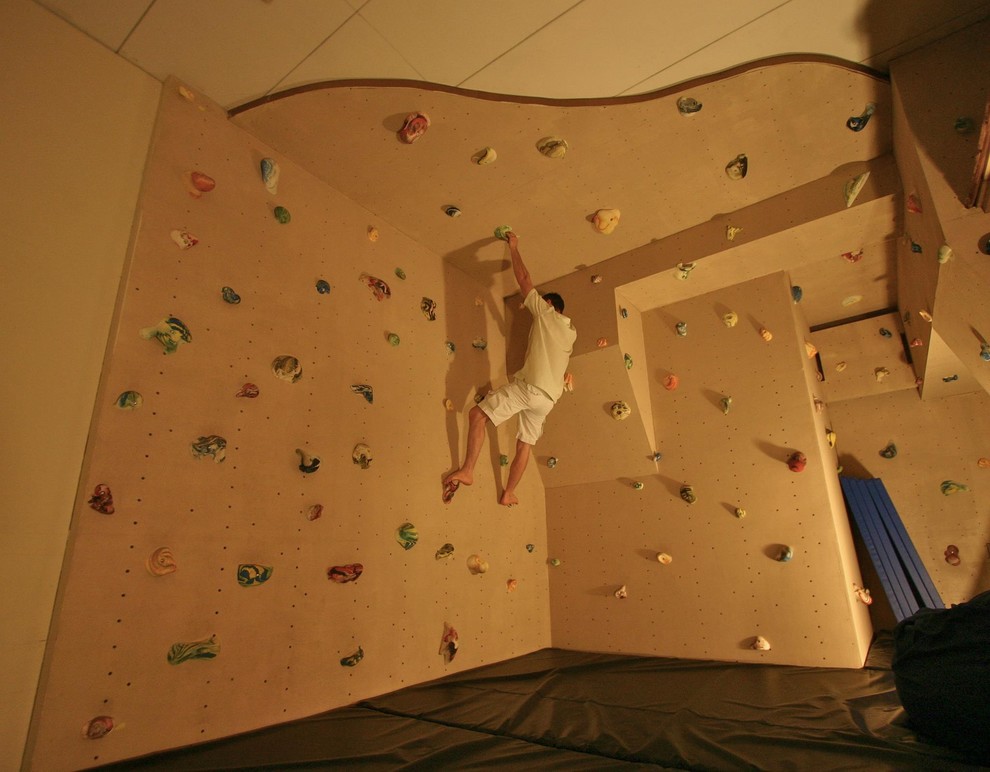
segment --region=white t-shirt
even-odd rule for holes
[[[527,295],[524,301],[525,306],[533,315],[524,365],[515,375],[515,379],[536,387],[545,392],[556,403],[563,391],[563,380],[577,334],[570,318],[559,313],[533,288]]]

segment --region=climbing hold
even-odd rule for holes
[[[617,401],[612,403],[610,410],[612,417],[616,420],[623,420],[628,418],[631,414],[631,408],[625,401]]]
[[[615,591],[614,594],[617,599],[624,599],[628,597],[628,593],[626,585],[623,585]]]
[[[870,175],[869,170],[851,179],[845,183],[844,190],[844,195],[847,209],[853,204],[861,191]]]
[[[499,459],[499,464],[503,467],[508,466],[509,462],[509,457],[505,454],[500,454]]]
[[[675,324],[675,329],[677,336],[682,337],[687,337],[687,323],[682,321]]]
[[[835,367],[836,371],[841,373],[849,366],[845,361],[841,361],[836,363]]]
[[[654,452],[651,457],[654,462],[658,462],[662,460],[662,453],[659,451],[654,451]]]
[[[865,250],[861,249],[855,252],[848,252],[842,253],[842,258],[850,263],[857,263],[863,258]]]
[[[675,267],[676,273],[675,275],[678,280],[686,280],[697,265],[693,262],[687,263],[680,262]]]
[[[957,117],[954,122],[954,129],[957,133],[965,135],[974,132],[976,128],[976,125],[973,119],[969,117]]]
[[[734,514],[738,519],[742,519],[747,516],[747,512],[744,508],[738,507],[734,509]]]
[[[146,562],[146,568],[153,576],[163,576],[177,571],[177,564],[170,548],[166,547],[160,547],[151,553]]]
[[[951,260],[954,255],[953,250],[947,245],[943,245],[939,247],[937,254],[937,262],[940,264],[944,264]]]
[[[663,552],[661,552],[656,554],[656,559],[660,564],[665,565],[669,565],[672,561],[672,556]]]
[[[679,377],[673,374],[669,374],[664,378],[663,385],[666,390],[670,391],[677,390],[679,383]]]
[[[196,98],[195,94],[190,89],[183,85],[179,85],[177,89],[178,93],[185,99],[190,102],[194,102]]]
[[[945,561],[952,566],[958,566],[961,562],[958,547],[955,545],[949,544],[944,552]]]
[[[495,238],[505,241],[507,240],[508,233],[512,231],[511,226],[507,225],[498,225],[494,230],[494,234]]]
[[[485,399],[486,395],[480,394],[480,393],[475,395],[474,400],[475,404],[479,404]]]
[[[200,240],[187,231],[175,229],[175,230],[170,231],[170,236],[173,241],[180,249],[185,250],[190,248],[199,243]]]
[[[826,432],[826,438],[829,448],[834,448],[836,444],[837,440],[837,436],[835,431],[828,429]]]
[[[373,387],[367,384],[356,384],[349,387],[353,392],[364,397],[369,404],[373,404],[374,398]]]
[[[430,321],[436,321],[436,313],[437,305],[435,301],[427,297],[423,297],[421,300],[420,308],[425,317]]]
[[[612,233],[618,225],[621,215],[620,209],[599,209],[593,216],[592,221],[596,230],[600,233],[607,235]]]
[[[143,403],[143,397],[138,391],[123,391],[117,398],[115,402],[116,406],[121,409],[134,410],[140,407]]]
[[[458,632],[448,623],[444,621],[444,631],[441,640],[439,652],[444,657],[444,661],[449,664],[456,656],[458,649]]]
[[[382,280],[365,273],[362,273],[359,277],[359,281],[363,283],[371,289],[376,300],[383,301],[391,296],[391,292],[387,283]]]
[[[348,667],[354,667],[363,659],[364,655],[363,648],[359,646],[357,650],[352,654],[344,657],[339,660],[341,666]]]
[[[302,375],[302,368],[299,360],[292,356],[288,355],[280,355],[272,361],[271,369],[276,378],[292,383],[298,382]]]
[[[967,485],[949,480],[945,480],[940,485],[940,489],[943,495],[950,495],[959,492],[965,492],[969,490]]]
[[[853,116],[847,119],[846,124],[847,128],[855,132],[860,132],[868,123],[871,117],[874,113],[877,106],[873,103],[868,103],[863,113],[858,116]]]
[[[916,242],[909,237],[907,237],[912,253],[921,254],[923,253],[923,248],[921,244]]]
[[[310,506],[307,510],[306,516],[308,521],[312,522],[322,517],[324,509],[322,504],[317,503]]]
[[[817,349],[815,345],[809,341],[805,341],[806,356],[810,359],[814,358],[818,353]]]
[[[726,239],[729,241],[733,241],[738,234],[742,232],[743,228],[735,226],[730,225],[726,227]]]
[[[447,216],[452,218],[459,217],[462,213],[460,209],[455,206],[451,205],[446,207],[445,207],[444,211]]]
[[[526,548],[527,552],[532,553],[535,549],[535,545],[530,543],[525,545],[525,550]]]
[[[357,443],[352,452],[352,461],[362,469],[369,469],[373,459],[371,450],[369,446],[363,443]]]
[[[824,411],[825,405],[824,401],[816,397],[813,400],[815,411],[816,413],[820,414]]]
[[[494,148],[490,147],[486,147],[473,156],[472,157],[472,161],[478,165],[488,165],[497,160],[497,154]]]
[[[924,343],[921,338],[915,338],[912,339],[909,343],[910,347],[923,347]]]
[[[380,233],[378,229],[373,226],[368,226],[366,233],[369,241],[374,243],[378,241],[380,237]]]
[[[632,369],[633,365],[633,361],[632,356],[625,352],[624,357],[624,364],[626,369],[628,370]]]
[[[509,593],[514,592],[518,585],[518,580],[511,578],[506,581],[506,591]]]
[[[841,301],[841,305],[844,307],[848,307],[853,305],[862,301],[863,296],[857,294],[855,295],[848,296]]]
[[[358,563],[332,566],[327,569],[327,576],[329,580],[339,584],[350,583],[354,582],[359,579],[363,572],[363,564]]]
[[[883,337],[888,339],[892,338],[892,334],[890,330],[883,327],[879,329],[879,334]]]
[[[438,560],[444,559],[452,556],[454,552],[454,545],[450,543],[444,543],[435,553],[435,559]]]
[[[192,171],[189,179],[191,187],[190,194],[195,198],[201,197],[202,193],[209,192],[214,189],[216,184],[213,178],[199,171]]]
[[[778,562],[790,562],[793,557],[793,548],[784,544],[778,552],[775,558]]]
[[[549,158],[563,158],[569,148],[568,144],[564,139],[554,136],[550,136],[542,139],[537,143],[537,148],[541,154]]]
[[[482,337],[476,337],[472,342],[472,347],[477,350],[482,351],[486,350],[487,346],[487,341]]]
[[[793,285],[791,288],[791,292],[792,300],[795,304],[800,302],[803,297],[803,288],[798,285]]]
[[[221,290],[221,296],[224,302],[233,305],[239,304],[241,300],[240,296],[229,286],[224,286]]]
[[[731,180],[739,180],[744,179],[748,171],[748,160],[746,154],[739,154],[725,166],[725,172]]]
[[[199,436],[191,445],[191,451],[193,455],[197,460],[205,457],[212,457],[215,463],[220,463],[225,460],[225,450],[227,442],[225,438],[217,435]]]
[[[643,482],[639,481],[634,481],[631,485],[631,487],[635,490],[643,490],[645,486]]]
[[[923,309],[918,312],[920,317],[925,321],[932,324],[933,319],[932,314],[926,310]]]
[[[235,395],[235,397],[244,398],[257,398],[260,393],[260,389],[254,384],[245,382]]]
[[[728,414],[731,408],[732,402],[732,396],[725,396],[720,399],[720,404],[723,414]]]
[[[892,442],[891,442],[879,451],[879,455],[886,459],[894,459],[897,455],[897,450],[896,445]]]
[[[773,335],[769,330],[765,328],[761,328],[759,332],[760,336],[767,342],[771,342]]]
[[[697,502],[697,497],[692,486],[690,485],[683,485],[680,489],[679,494],[682,499],[689,504],[693,504]]]
[[[168,317],[155,326],[141,329],[139,333],[140,337],[146,340],[156,339],[164,348],[163,354],[171,354],[175,352],[181,343],[188,343],[192,341],[191,333],[187,326],[179,319],[175,317]]]
[[[978,241],[978,248],[981,253],[988,255],[990,255],[990,232],[982,235]]]
[[[553,567],[558,567],[562,565],[562,561],[557,558],[553,558],[549,560],[549,564]]]
[[[331,285],[327,281],[323,279],[316,280],[315,287],[319,294],[329,294],[331,291]]]
[[[728,328],[733,328],[738,322],[738,313],[730,311],[723,315],[722,320],[724,325]]]
[[[320,465],[321,461],[318,457],[311,456],[301,449],[298,448],[294,451],[300,456],[300,462],[298,466],[299,470],[307,474],[317,471]]]
[[[564,386],[564,391],[571,393],[574,391],[574,378],[573,373],[567,372],[564,376],[563,382]]]
[[[754,650],[764,651],[768,651],[772,648],[768,640],[762,636],[756,636],[751,645]]]
[[[422,113],[416,112],[407,115],[402,126],[397,133],[400,140],[408,144],[412,144],[423,135],[430,125],[430,120],[428,116]]]
[[[800,472],[804,470],[807,463],[807,458],[803,453],[796,451],[788,458],[787,463],[789,469],[793,472]]]
[[[693,114],[699,112],[702,108],[702,103],[695,99],[690,97],[680,97],[677,101],[677,106],[680,114],[684,116]]]
[[[984,342],[981,345],[980,358],[984,361],[990,361],[990,343]]]
[[[624,319],[628,318],[628,311],[626,308],[622,307],[620,309],[620,316]]]
[[[862,587],[857,584],[853,584],[854,592],[858,600],[868,606],[874,602],[869,589]]]
[[[981,468],[990,468],[990,458],[982,457],[977,460],[977,466]]]
[[[552,456],[547,459],[547,467],[550,469],[554,469],[558,463],[558,459]]]
[[[405,272],[400,266],[394,269],[394,273],[399,280],[404,280],[407,278]]]
[[[443,402],[445,409],[449,412],[455,412],[455,406],[452,400],[448,398],[444,398]]]
[[[883,382],[890,374],[890,372],[887,368],[883,367],[875,368],[874,373],[875,380],[879,383]]]
[[[598,274],[590,276],[590,280],[592,284],[600,284],[603,280],[603,276]]]
[[[387,342],[392,346],[397,347],[400,343],[400,337],[395,333],[391,332],[386,335]]]
[[[467,559],[466,564],[469,571],[474,575],[478,575],[486,573],[489,569],[489,564],[477,554],[472,554]]]
[[[261,160],[260,165],[262,181],[270,194],[276,195],[280,174],[280,169],[279,165],[274,159],[265,157]]]
[[[219,654],[220,646],[215,635],[207,639],[192,642],[176,643],[171,646],[167,656],[167,661],[172,665],[177,665],[193,659],[213,659]]]
[[[89,506],[100,513],[109,515],[115,512],[112,495],[109,486],[102,484],[98,484],[95,488],[93,494],[88,501]]]
[[[284,206],[276,206],[273,211],[273,214],[276,220],[281,224],[288,224],[291,220],[291,214]]]
[[[596,343],[597,347],[602,348],[606,347],[608,344],[607,338],[603,336],[597,339]]]
[[[237,571],[237,581],[240,586],[248,587],[260,585],[267,581],[271,577],[274,567],[251,563],[253,564],[239,564]]]
[[[83,733],[86,738],[92,740],[99,739],[107,735],[114,727],[114,722],[111,716],[98,716],[92,719],[83,726]]]
[[[909,194],[906,200],[906,207],[909,213],[920,214],[922,213],[922,205],[919,198],[916,194]]]
[[[396,538],[398,542],[404,550],[412,549],[418,541],[419,536],[416,528],[412,523],[406,522],[399,526],[396,532]]]

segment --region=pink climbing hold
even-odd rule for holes
[[[805,469],[807,462],[807,457],[802,453],[796,450],[788,459],[787,464],[789,469],[793,472],[800,472]]]
[[[422,113],[416,112],[410,114],[406,117],[403,125],[398,133],[399,138],[405,143],[410,144],[414,142],[422,136],[430,125],[430,120],[428,116]]]

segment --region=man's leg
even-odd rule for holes
[[[490,420],[486,413],[475,404],[468,413],[469,426],[466,452],[464,462],[460,468],[443,480],[445,486],[451,483],[457,483],[468,485],[473,484],[473,472],[481,452],[484,441],[486,430]]]
[[[522,477],[531,454],[531,445],[517,438],[515,455],[511,464],[505,489],[500,499],[500,504],[507,506],[512,506],[519,503],[515,494],[515,490]]]

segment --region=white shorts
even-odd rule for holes
[[[518,413],[519,419],[517,439],[534,446],[542,434],[546,416],[554,406],[553,400],[541,389],[522,382],[514,381],[488,394],[478,405],[491,420],[496,427]]]

